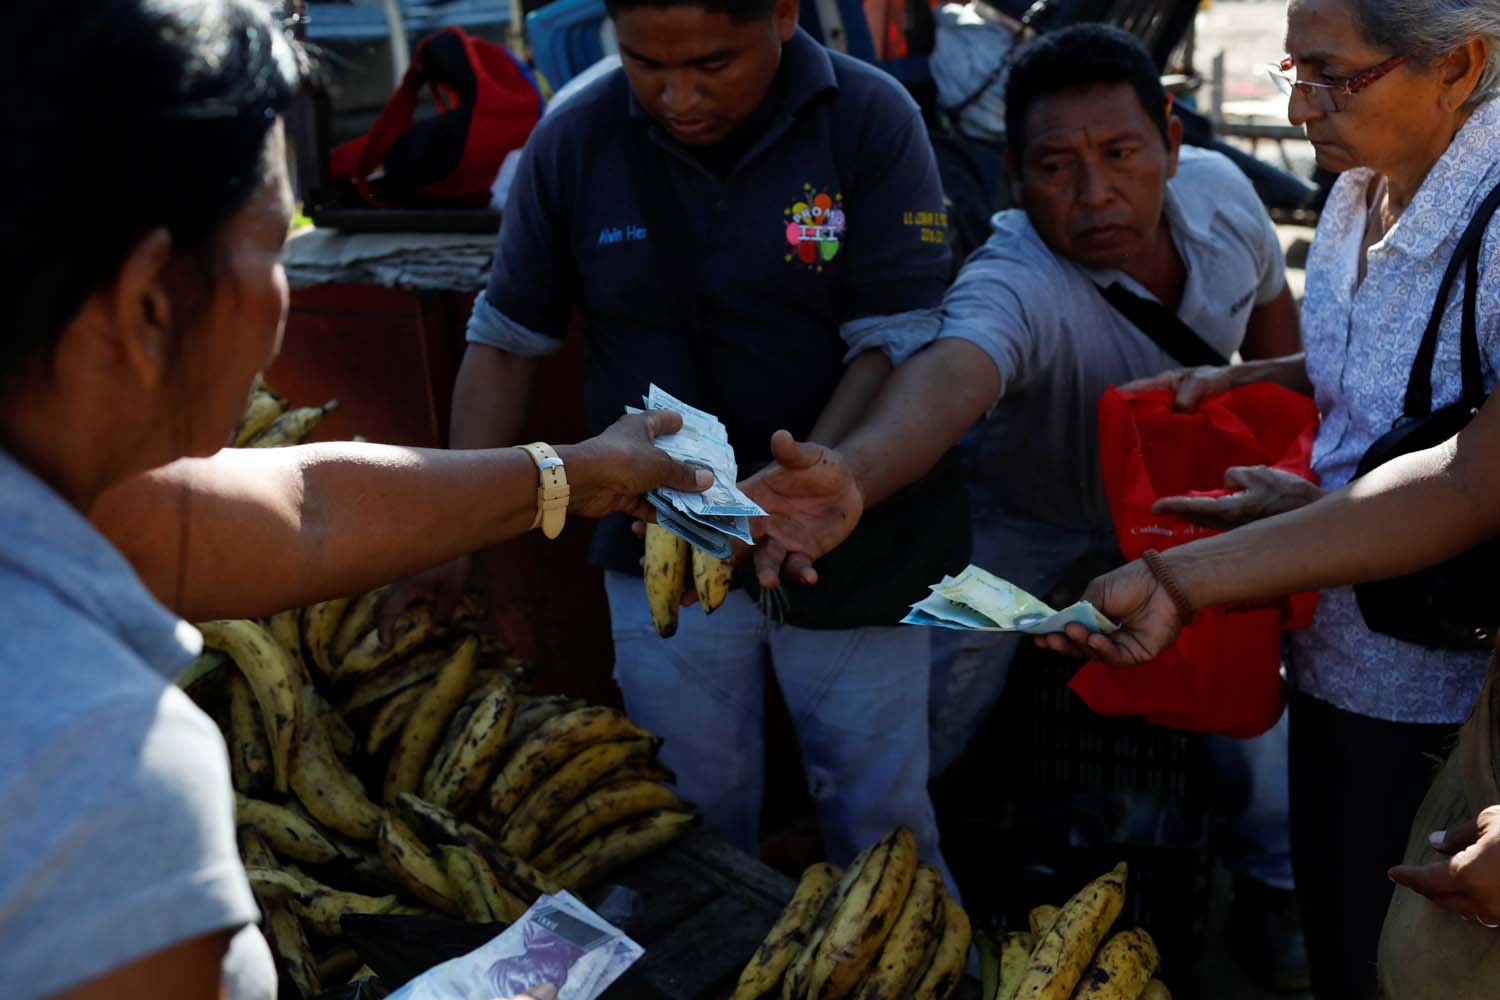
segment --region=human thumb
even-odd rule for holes
[[[798,444],[790,432],[780,429],[771,438],[771,451],[773,459],[781,466],[792,469],[806,469],[815,466],[820,458],[820,449],[816,446]]]
[[[1478,827],[1475,821],[1469,820],[1444,830],[1436,831],[1429,834],[1428,839],[1429,845],[1438,852],[1449,855],[1455,854],[1472,845],[1478,837]]]
[[[696,493],[703,492],[713,485],[714,476],[711,471],[700,466],[692,465],[672,459],[667,459],[661,486],[682,491]]]

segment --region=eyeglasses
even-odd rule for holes
[[[1347,108],[1350,98],[1369,87],[1407,61],[1410,55],[1399,55],[1391,58],[1355,75],[1334,83],[1321,83],[1299,80],[1293,75],[1296,65],[1292,57],[1287,56],[1277,65],[1265,65],[1265,70],[1282,93],[1289,97],[1297,90],[1316,109],[1326,113],[1343,111]]]

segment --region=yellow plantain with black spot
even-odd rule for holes
[[[915,1000],[948,1000],[956,990],[963,976],[972,935],[970,921],[962,906],[945,893],[943,899],[945,913],[942,936],[927,967],[912,987],[910,995]]]
[[[571,806],[579,801],[591,786],[628,763],[651,760],[660,744],[654,738],[600,743],[585,748],[536,786],[509,817],[497,836],[500,846],[518,857],[529,859],[538,851],[545,834]]]
[[[1071,898],[1061,909],[1052,925],[1041,935],[1016,992],[1016,1000],[1069,1000],[1100,943],[1124,906],[1127,867],[1122,862],[1114,870],[1092,881]]]
[[[945,925],[945,889],[942,876],[934,866],[924,863],[919,865],[910,889],[888,937],[866,975],[851,995],[859,1000],[903,1000],[916,979],[929,967],[942,939]]]
[[[480,823],[498,830],[532,790],[565,763],[587,748],[599,743],[652,738],[651,734],[632,723],[623,713],[608,707],[592,706],[575,710],[548,720],[534,731],[530,738],[512,753],[493,780],[480,808]]]
[[[597,833],[633,817],[660,809],[690,810],[673,791],[658,781],[630,778],[620,781],[613,780],[620,772],[606,776],[607,782],[592,789],[579,801],[570,806],[543,837],[543,849],[528,860],[537,868],[546,870],[574,852]]]
[[[1085,971],[1074,995],[1075,1000],[1137,1000],[1144,990],[1159,966],[1159,954],[1154,942],[1147,932],[1139,928],[1133,928],[1115,934],[1102,945]]]
[[[423,774],[452,717],[467,694],[476,666],[478,639],[471,636],[462,642],[439,672],[431,688],[424,693],[407,720],[387,763],[383,793],[385,802],[392,804],[400,793],[417,791]]]
[[[918,866],[916,841],[910,830],[902,825],[883,837],[858,870],[854,881],[830,924],[811,967],[808,983],[808,997],[812,1000],[838,1000],[849,995],[867,972],[889,935],[908,894]]]
[[[229,656],[249,684],[258,707],[273,765],[273,785],[278,794],[287,792],[291,757],[298,729],[300,673],[287,654],[264,627],[252,620],[210,620],[198,624],[205,646],[222,651]]]
[[[779,995],[783,976],[805,944],[824,903],[832,893],[842,873],[838,867],[827,863],[810,865],[804,872],[793,896],[741,974],[730,1000],[762,1000]]]
[[[378,834],[383,813],[366,795],[362,784],[348,769],[335,751],[319,713],[317,692],[310,685],[302,691],[302,724],[298,744],[292,760],[290,785],[297,797],[312,816],[327,827],[355,840],[372,841]]]
[[[670,638],[677,630],[681,605],[691,567],[690,544],[655,523],[647,523],[645,531],[644,582],[648,605],[655,630],[663,638]]]
[[[383,818],[377,841],[380,858],[385,866],[411,895],[437,910],[453,916],[461,912],[459,899],[440,861],[411,828],[392,813],[387,813]]]

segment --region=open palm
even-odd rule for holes
[[[844,541],[856,526],[863,512],[863,499],[853,475],[836,451],[816,444],[798,444],[787,431],[778,431],[771,441],[773,462],[739,485],[769,515],[757,525],[758,538],[754,556],[760,586],[770,588],[778,587],[782,572],[800,583],[815,584],[817,577],[812,562]]]

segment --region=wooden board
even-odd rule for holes
[[[796,883],[708,833],[697,831],[620,873],[585,897],[591,906],[608,910],[611,887],[620,886],[636,895],[639,908],[628,918],[617,918],[629,935],[646,949],[646,956],[604,995],[612,1000],[726,1000],[746,963],[794,893]],[[956,996],[962,1000],[977,1000],[978,982],[966,979]]]

